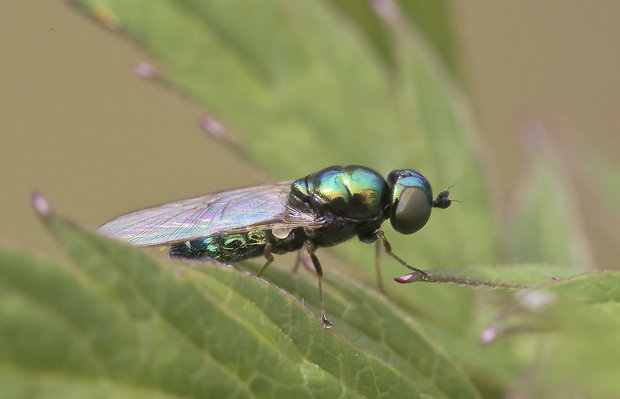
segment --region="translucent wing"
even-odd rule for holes
[[[220,192],[140,210],[120,216],[106,223],[99,228],[100,232],[110,237],[122,240],[138,246],[151,246],[191,240],[226,232],[240,232],[259,227],[269,229],[280,229],[284,231],[297,227],[319,227],[326,222],[321,216],[310,210],[300,210],[288,205],[291,181]]]

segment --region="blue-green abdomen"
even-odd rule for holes
[[[269,239],[270,233],[265,230],[255,230],[245,233],[239,233],[225,234],[193,240],[172,245],[170,249],[170,255],[173,257],[179,257],[195,259],[204,259],[206,258],[219,260],[223,262],[233,262],[263,254],[263,249]]]
[[[170,257],[176,257],[194,259],[213,259],[227,263],[231,263],[254,257],[263,255],[266,244],[271,244],[271,252],[275,254],[280,254],[300,249],[307,237],[302,229],[293,229],[286,238],[278,238],[273,235],[271,230],[265,229],[261,230],[257,229],[241,233],[227,233],[174,244],[170,248]]]

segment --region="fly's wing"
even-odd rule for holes
[[[150,246],[174,243],[210,236],[226,232],[241,232],[257,228],[273,229],[285,231],[298,227],[318,227],[326,223],[321,216],[312,211],[297,209],[288,205],[291,181],[220,192],[199,197],[170,203],[137,211],[120,216],[106,223],[99,228],[100,232],[110,237],[128,242],[137,246]]]

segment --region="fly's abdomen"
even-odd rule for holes
[[[214,259],[223,262],[234,262],[262,255],[266,244],[273,238],[269,230],[252,230],[252,231],[241,233],[224,234],[173,244],[170,248],[170,257],[176,257],[194,259]]]
[[[170,248],[170,257],[197,259],[214,259],[219,261],[232,263],[254,257],[264,255],[266,244],[271,244],[270,253],[281,254],[300,249],[308,238],[302,228],[292,230],[284,237],[276,237],[270,229],[257,230],[239,233],[227,233],[174,244]]]

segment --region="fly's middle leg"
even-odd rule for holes
[[[379,240],[375,240],[375,261],[376,271],[377,283],[379,291],[384,295],[387,295],[387,292],[385,290],[383,283],[380,266],[381,260],[381,244]]]

